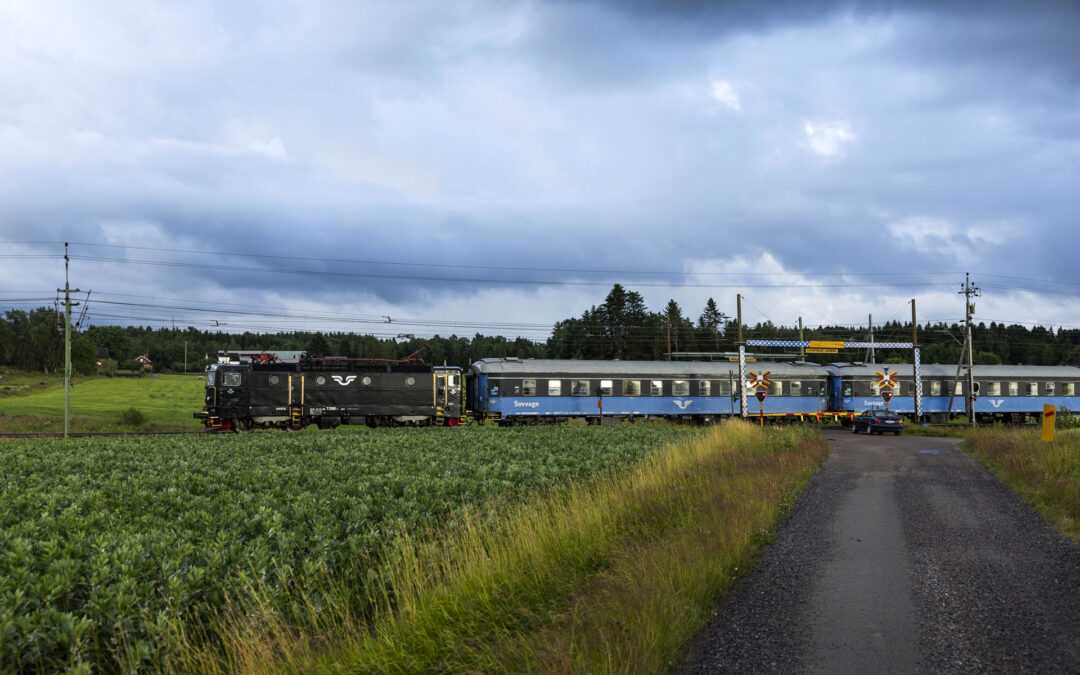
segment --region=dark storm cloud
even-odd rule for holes
[[[238,258],[235,265],[381,276],[296,275],[195,268],[123,267],[123,284],[153,278],[173,289],[221,289],[243,298],[269,292],[337,305],[361,297],[399,307],[454,306],[498,286],[437,280],[441,277],[585,282],[600,279],[601,286],[582,288],[599,302],[612,281],[645,285],[658,279],[645,274],[592,275],[588,270],[681,271],[691,260],[751,266],[768,252],[788,272],[854,271],[873,281],[877,269],[960,272],[974,265],[994,270],[1018,269],[1080,282],[1068,258],[1080,148],[1075,4],[798,2],[770,3],[397,3],[382,5],[327,3],[264,6],[118,5],[112,20],[59,7],[34,41],[32,26],[7,35],[0,101],[0,226],[5,239],[78,239],[78,235],[151,246],[312,258],[316,260]],[[519,307],[541,297],[544,286],[508,283]],[[684,290],[687,305],[697,307],[711,290]],[[413,267],[335,262],[330,259],[415,263]],[[490,270],[483,265],[584,271]],[[172,257],[131,249],[128,257]],[[52,32],[66,39],[64,50],[51,45]],[[680,290],[655,289],[660,301]]]

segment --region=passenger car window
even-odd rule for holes
[[[637,380],[624,380],[622,383],[622,394],[625,396],[639,396],[641,392],[641,383]]]
[[[575,396],[585,396],[589,394],[589,380],[575,380],[571,382],[571,393]]]
[[[1028,385],[1028,396],[1038,396],[1038,382],[1029,382]]]
[[[679,380],[674,380],[672,383],[672,396],[689,396],[689,381]]]
[[[776,380],[769,385],[768,392],[769,396],[779,396],[783,395],[783,382]]]
[[[802,381],[790,381],[790,396],[802,396]]]
[[[662,381],[658,380],[650,380],[650,395],[654,396],[658,396],[662,395]]]
[[[731,394],[731,387],[730,383],[726,380],[720,380],[718,383],[718,395],[726,396]]]
[[[931,381],[930,386],[930,396],[940,396],[942,387],[940,381]]]
[[[536,396],[536,379],[523,379],[522,384],[522,395],[527,396]]]
[[[1062,383],[1062,394],[1065,396],[1075,396],[1075,383],[1069,383]]]
[[[600,395],[607,396],[611,396],[613,393],[613,380],[600,380]]]
[[[707,380],[699,381],[699,396],[711,396],[711,382]]]
[[[1055,382],[1045,382],[1045,394],[1048,396],[1055,396]]]
[[[1010,396],[1018,396],[1019,386],[1017,382],[1008,382],[1008,391]]]
[[[548,385],[548,396],[561,396],[561,380],[549,380]]]
[[[986,395],[993,396],[1001,396],[1001,382],[989,382],[985,383]]]

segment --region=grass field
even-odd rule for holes
[[[164,375],[132,377],[102,377],[76,378],[71,389],[72,431],[171,430],[197,430],[202,424],[193,418],[194,413],[202,408],[204,382],[196,375]],[[5,396],[0,397],[0,433],[63,431],[64,393],[62,381],[38,375],[23,374],[14,376],[7,375],[1,384],[6,387]],[[130,407],[142,412],[145,422],[134,426],[120,423],[120,415]]]
[[[965,438],[964,447],[1018,493],[1031,506],[1058,529],[1080,543],[1080,429],[1059,429],[1053,443],[1042,442],[1038,429],[1012,430],[974,431]]]

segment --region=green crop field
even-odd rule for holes
[[[534,491],[626,467],[672,440],[697,433],[676,427],[653,429],[626,426],[525,429],[470,428],[403,430],[361,430],[348,434],[325,433],[0,441],[0,672],[131,670],[144,666],[166,670],[183,636],[202,631],[213,644],[214,611],[243,600],[255,586],[286,617],[300,596],[309,608],[322,583],[348,577],[362,603],[365,574],[379,576],[378,552],[399,534],[453,529],[461,507],[519,502]],[[159,410],[151,395],[161,384],[195,388],[197,382],[148,380],[143,410]],[[167,420],[171,406],[178,417],[191,411],[163,396],[159,414]]]
[[[155,377],[93,377],[76,379],[71,391],[72,429],[78,431],[107,431],[123,429],[119,419],[123,411],[134,408],[140,411],[145,419],[142,428],[153,430],[196,430],[202,425],[192,415],[202,408],[204,382],[196,375],[160,375]],[[0,397],[0,432],[27,432],[58,431],[63,429],[64,391],[62,383],[43,384],[41,376],[34,378],[26,376],[21,378],[5,378],[7,396]]]

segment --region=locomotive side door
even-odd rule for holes
[[[216,394],[218,413],[218,417],[225,419],[235,419],[247,417],[249,402],[249,393],[244,378],[244,368],[224,368],[218,370]]]

